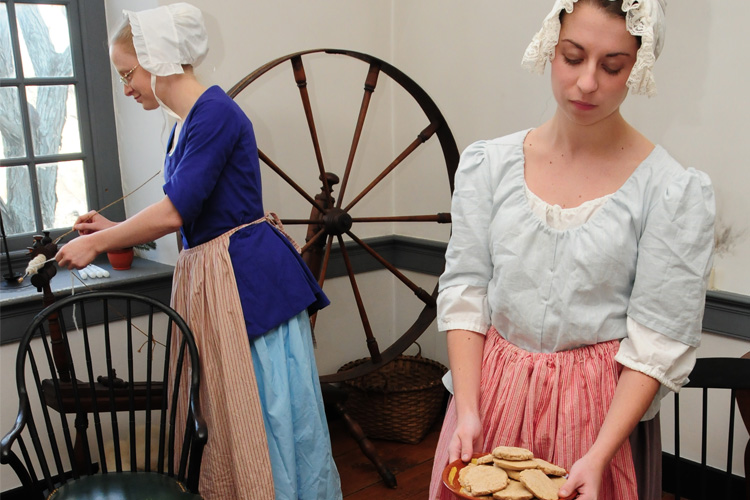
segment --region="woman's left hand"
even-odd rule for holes
[[[84,268],[89,264],[97,257],[98,253],[93,245],[92,236],[83,235],[76,238],[62,246],[57,253],[55,258],[60,266],[70,269],[80,269]]]
[[[560,488],[559,495],[562,499],[568,497],[577,491],[578,495],[576,500],[597,500],[601,486],[604,466],[591,458],[587,455],[585,455],[573,464],[569,472],[567,482]]]

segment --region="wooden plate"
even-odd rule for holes
[[[456,498],[468,500],[476,500],[476,497],[468,496],[460,492],[461,487],[458,481],[458,473],[468,464],[459,459],[448,464],[443,471],[442,476],[443,484],[454,494]],[[571,500],[576,498],[577,494],[575,491],[571,496],[559,499],[562,500]],[[477,453],[479,454],[474,454],[472,458],[476,458],[489,454],[487,453]],[[455,472],[451,473],[454,468]]]

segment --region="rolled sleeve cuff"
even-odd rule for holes
[[[448,320],[444,320],[438,319],[437,325],[440,332],[445,332],[453,330],[466,330],[485,335],[489,329],[490,325],[486,323],[478,322],[470,318],[465,318],[455,317]]]
[[[490,320],[489,307],[486,295],[486,288],[468,285],[456,285],[440,290],[437,301],[437,324],[439,332],[444,332],[452,330],[468,330],[485,335],[491,324]]]

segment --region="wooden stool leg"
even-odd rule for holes
[[[364,454],[372,463],[383,480],[386,486],[390,488],[396,488],[397,484],[396,477],[385,465],[376,450],[374,445],[367,437],[359,425],[346,411],[343,404],[346,399],[346,394],[340,389],[329,384],[321,384],[323,398],[327,406],[334,408],[339,416],[343,419],[349,433],[355,440]]]

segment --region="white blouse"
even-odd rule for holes
[[[470,185],[473,191],[477,184],[487,182],[487,187],[480,184],[480,188],[496,194],[491,196],[491,209],[485,206],[480,213],[470,202],[472,212],[463,211],[464,229],[478,235],[477,220],[481,220],[481,213],[488,210],[494,215],[498,206],[509,200],[517,195],[509,194],[505,195],[497,188],[496,179],[479,178],[469,170],[489,161],[490,172],[497,172],[496,167],[500,163],[510,172],[515,171],[507,165],[521,164],[509,181],[515,190],[520,189],[521,196],[513,204],[517,208],[521,201],[540,225],[551,231],[563,232],[583,226],[608,203],[621,207],[625,197],[623,193],[614,193],[570,209],[548,204],[528,189],[522,177],[522,152],[523,133],[487,143],[478,143],[467,149],[461,162],[465,165],[472,161],[467,169],[473,177]],[[687,382],[687,377],[695,362],[697,343],[694,338],[678,338],[674,335],[665,335],[633,319],[634,314],[628,314],[625,320],[626,337],[620,333],[621,343],[616,360],[623,365],[651,376],[663,385],[643,419],[653,418],[659,410],[661,398],[670,390],[677,391]],[[445,276],[441,278],[441,290],[438,299],[438,330],[464,329],[484,333],[491,324],[500,323],[498,330],[503,331],[503,316],[490,313],[492,308],[488,302],[494,299],[484,279],[466,270],[474,268],[462,265],[461,258],[454,255]],[[706,221],[712,223],[710,183],[706,202]],[[652,163],[664,164],[663,150],[659,149],[652,156]],[[528,350],[548,353],[551,349],[543,346],[536,349],[520,345]],[[503,153],[497,159],[487,158],[490,149]],[[645,180],[645,172],[641,172],[641,179],[630,180],[631,185]],[[446,378],[446,386],[452,391],[450,374]],[[558,342],[551,350],[566,348]],[[472,191],[473,201],[478,193]],[[697,279],[704,272],[699,269]],[[597,223],[605,220],[598,216]],[[517,219],[518,225],[522,224],[522,220]],[[633,186],[633,191],[641,191]]]

